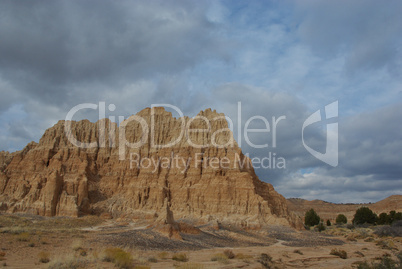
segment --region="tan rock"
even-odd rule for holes
[[[23,151],[11,153],[0,152],[0,210],[11,212],[27,212],[48,216],[66,215],[73,216],[108,213],[116,217],[124,215],[139,219],[155,219],[155,215],[162,216],[169,222],[169,209],[176,219],[185,218],[207,221],[227,221],[251,228],[267,224],[291,225],[298,228],[302,227],[302,220],[289,212],[285,198],[274,190],[271,184],[260,181],[256,175],[249,159],[243,155],[234,138],[223,115],[209,109],[200,112],[197,117],[191,119],[187,117],[177,119],[162,108],[147,108],[123,122],[119,126],[107,119],[92,123],[86,120],[75,122],[60,121],[54,126],[46,131],[38,143],[30,143]],[[89,148],[78,147],[71,142],[82,145],[86,143]],[[191,131],[182,131],[183,125]],[[139,147],[133,148],[134,143]]]

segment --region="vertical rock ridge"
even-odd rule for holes
[[[176,218],[196,218],[207,221],[212,219],[241,223],[245,226],[272,224],[290,225],[301,228],[301,222],[290,214],[283,196],[277,193],[271,184],[260,181],[251,166],[242,167],[237,161],[250,161],[242,153],[229,129],[224,114],[208,109],[201,111],[195,118],[175,118],[163,108],[147,108],[130,117],[118,126],[107,118],[91,124],[88,120],[70,122],[60,121],[54,126],[46,131],[38,143],[30,143],[21,151],[13,153],[0,152],[0,210],[12,212],[27,212],[48,216],[64,215],[75,216],[108,212],[115,215],[129,215],[150,219],[166,210],[166,202]],[[76,147],[69,139],[69,133],[81,143],[95,145],[88,148]],[[70,133],[65,132],[65,126],[71,124]],[[188,131],[182,132],[182,127],[187,127]],[[133,148],[134,142],[141,146]],[[124,137],[128,143],[122,143]],[[224,165],[225,159],[230,165]],[[147,129],[143,130],[144,123]]]

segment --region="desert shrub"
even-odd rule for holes
[[[4,252],[0,251],[0,261],[2,261],[6,258],[3,257],[7,254]]]
[[[227,249],[225,250],[224,250],[223,254],[229,259],[234,259],[235,257],[235,255],[232,250],[228,249]]]
[[[221,253],[217,253],[219,254],[215,254],[211,259],[211,261],[216,261],[226,264],[229,262],[228,259],[229,258],[225,255]]]
[[[167,252],[160,252],[158,255],[159,258],[162,259],[168,259],[169,255],[169,253]]]
[[[331,221],[328,219],[326,223],[327,226],[331,226]]]
[[[381,227],[377,227],[375,231],[373,232],[377,235],[381,237],[390,236],[395,237],[402,236],[402,227],[392,226],[383,226]]]
[[[109,248],[105,250],[105,256],[103,260],[108,262],[112,262],[119,268],[132,268],[133,266],[133,260],[130,253],[127,252],[119,248]]]
[[[359,257],[365,257],[365,256],[362,252],[358,251],[356,251],[353,253]]]
[[[257,261],[265,268],[272,268],[274,264],[272,260],[272,258],[269,254],[263,253],[262,253]]]
[[[55,259],[49,264],[48,269],[75,269],[86,268],[86,266],[87,262],[84,261],[76,258],[73,256],[64,257],[64,258],[60,260],[59,259]]]
[[[50,258],[50,256],[48,252],[47,252],[42,251],[38,254],[39,262],[44,263],[48,263],[50,260],[49,256]]]
[[[343,259],[347,259],[347,255],[346,251],[338,249],[332,249],[330,253],[330,255],[334,255],[339,257]]]
[[[368,224],[375,224],[377,219],[377,217],[375,213],[373,213],[373,211],[367,207],[362,207],[358,209],[357,209],[352,222],[354,223],[352,224],[358,225],[367,223]]]
[[[78,251],[79,255],[85,257],[83,256],[87,256],[87,251],[85,249],[81,249]]]
[[[379,246],[384,249],[393,250],[397,250],[397,248],[395,244],[392,240],[378,240],[377,242],[376,240],[376,245]]]
[[[23,232],[17,235],[17,241],[19,241],[26,242],[30,240],[31,235],[27,232]]]
[[[298,254],[303,255],[302,251],[298,249],[297,249],[293,251],[294,253]]]
[[[187,262],[188,260],[187,254],[183,253],[176,253],[178,254],[174,254],[172,257],[173,260],[183,262]]]
[[[395,221],[392,225],[392,227],[402,227],[402,220],[399,220]]]
[[[30,243],[29,242],[28,247],[35,247],[35,244],[34,243]]]
[[[157,258],[153,257],[149,257],[148,260],[148,262],[155,263],[157,263],[158,262]]]
[[[373,261],[370,265],[367,261],[361,262],[357,262],[357,269],[398,269],[402,267],[402,256],[401,251],[397,256],[397,257],[399,261],[392,260],[389,255],[385,255],[382,257],[378,257],[379,263],[374,263]]]
[[[317,228],[319,232],[324,231],[326,228],[323,223],[324,222],[320,222],[317,226]]]
[[[151,267],[143,265],[137,265],[132,269],[151,269]]]
[[[320,223],[320,218],[316,212],[315,213],[314,209],[311,209],[305,213],[305,225],[308,226],[314,226]]]
[[[336,224],[345,224],[347,223],[347,219],[345,215],[343,214],[338,214],[338,216],[336,218]]]
[[[247,260],[252,258],[252,256],[250,255],[245,254],[241,253],[237,253],[235,256],[236,259]]]
[[[83,249],[83,245],[82,240],[77,239],[79,240],[74,240],[71,246],[74,251],[77,251]]]

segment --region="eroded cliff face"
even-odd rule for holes
[[[266,224],[291,225],[300,229],[302,224],[300,219],[290,213],[284,197],[277,193],[271,185],[258,179],[248,159],[237,145],[223,115],[209,109],[200,112],[197,117],[191,119],[186,117],[177,119],[162,108],[147,108],[118,125],[106,119],[93,123],[86,120],[75,122],[60,121],[54,126],[48,129],[38,143],[31,142],[21,151],[13,153],[0,152],[0,210],[10,212],[26,212],[47,216],[78,216],[86,214],[99,214],[107,212],[115,216],[127,216],[143,219],[155,220],[165,211],[168,204],[176,219],[184,218],[206,221],[216,220],[233,222],[248,228]]]

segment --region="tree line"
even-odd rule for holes
[[[367,207],[362,207],[357,209],[353,218],[352,223],[355,225],[369,224],[378,225],[390,225],[396,221],[402,220],[402,212],[391,211],[387,214],[388,213],[381,213],[378,217],[372,210]],[[314,209],[309,209],[305,214],[305,225],[308,227],[319,225],[319,230],[323,229],[323,221],[315,211]],[[347,224],[347,219],[344,214],[339,214],[335,219],[336,224]],[[331,223],[330,220],[327,220],[326,224],[330,227]]]

